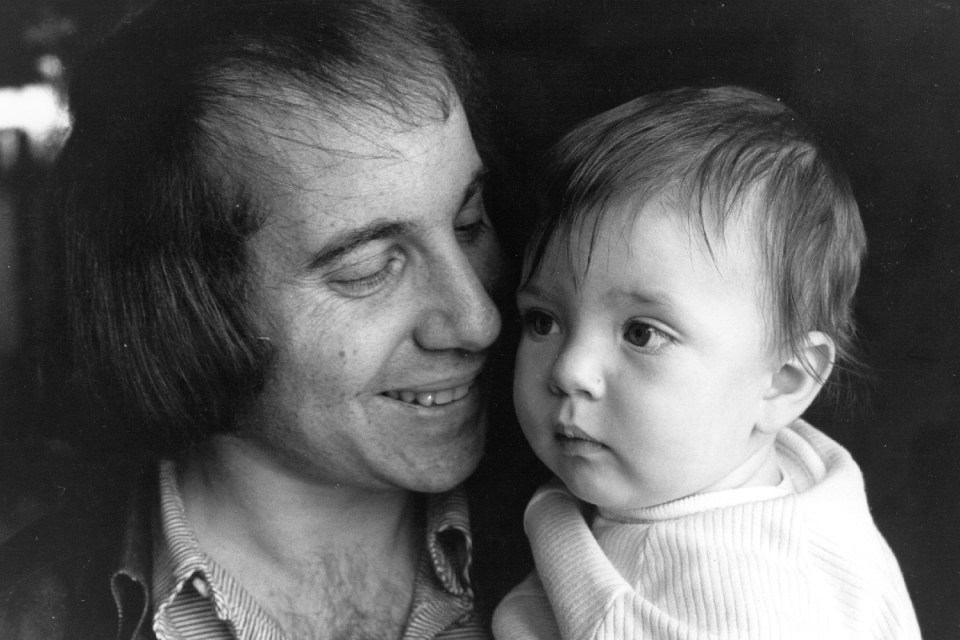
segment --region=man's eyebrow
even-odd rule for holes
[[[324,248],[314,254],[307,266],[310,270],[317,269],[327,265],[361,245],[378,240],[395,237],[407,233],[410,226],[406,221],[389,220],[376,220],[364,226],[344,232],[333,237]]]
[[[336,236],[322,249],[311,258],[307,266],[308,270],[314,270],[329,264],[357,247],[366,243],[386,238],[399,236],[410,231],[410,224],[404,221],[392,220],[375,220],[369,224],[359,228],[348,231]],[[490,173],[486,167],[480,167],[474,174],[464,190],[459,209],[463,209],[483,188],[487,181]]]

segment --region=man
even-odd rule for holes
[[[61,202],[66,219],[68,289],[78,357],[100,401],[112,407],[114,428],[86,435],[106,448],[149,461],[140,492],[115,532],[87,525],[91,511],[10,541],[0,557],[0,635],[6,637],[111,637],[130,638],[457,638],[486,636],[470,581],[471,540],[465,500],[456,488],[475,469],[485,446],[481,374],[501,321],[490,296],[499,276],[500,251],[481,199],[485,170],[467,123],[474,97],[469,61],[455,34],[421,7],[376,0],[344,2],[160,2],[112,34],[72,73],[73,131],[60,160]]]

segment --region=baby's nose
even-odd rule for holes
[[[592,399],[602,398],[605,392],[604,361],[604,352],[596,340],[591,340],[584,336],[572,336],[560,351],[552,368],[550,383],[551,391],[558,395],[576,396],[582,395]]]

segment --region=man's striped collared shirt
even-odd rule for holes
[[[237,581],[201,550],[186,518],[177,485],[175,463],[166,460],[160,467],[160,509],[153,519],[152,579],[134,569],[120,570],[114,577],[114,592],[120,592],[120,575],[149,588],[148,600],[152,605],[152,613],[141,620],[141,625],[151,626],[160,640],[285,640],[286,636],[272,617],[268,615]],[[425,552],[421,556],[414,587],[413,602],[402,640],[476,640],[489,638],[489,634],[474,606],[474,597],[469,574],[472,546],[466,497],[461,488],[448,493],[427,496]],[[135,550],[136,541],[128,539],[127,550]],[[133,558],[131,565],[143,564],[141,560]],[[122,598],[118,595],[123,622]]]

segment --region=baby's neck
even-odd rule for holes
[[[730,471],[727,475],[697,492],[698,493],[710,493],[719,491],[751,487],[776,486],[782,481],[781,469],[777,460],[775,445],[771,442],[761,447],[739,465]]]
[[[706,509],[713,509],[719,506],[731,506],[745,502],[772,497],[782,492],[793,493],[792,485],[783,477],[777,458],[776,450],[771,441],[770,446],[763,446],[719,480],[690,494],[659,504],[625,510],[599,508],[598,516],[616,522],[644,522],[673,519]]]

